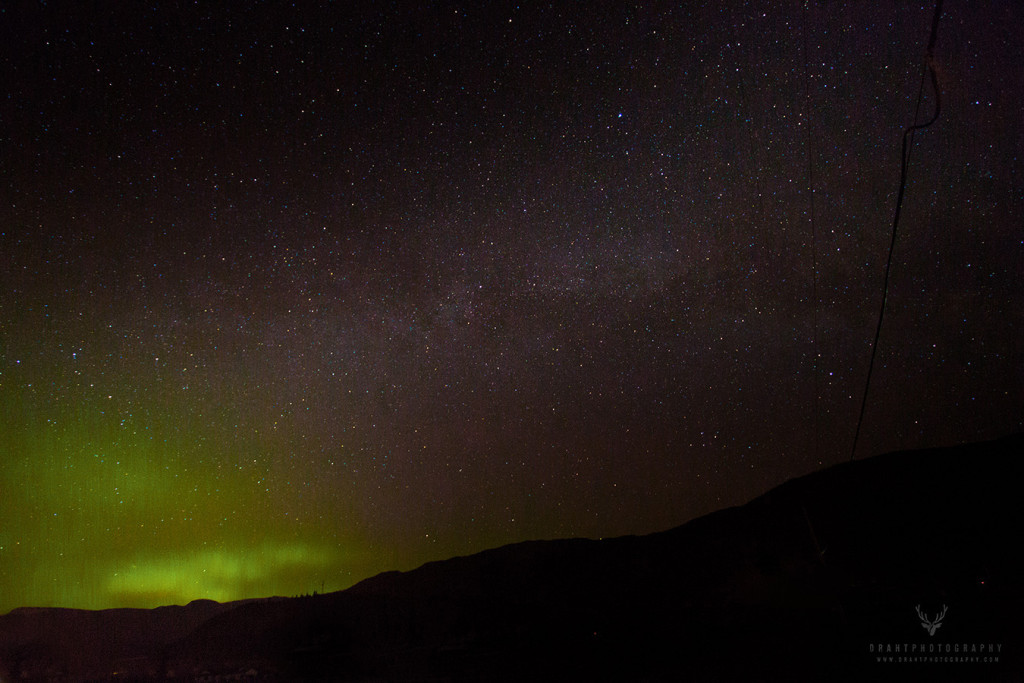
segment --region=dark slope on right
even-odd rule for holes
[[[306,600],[248,604],[212,619],[168,656],[180,670],[219,658],[235,667],[247,663],[308,678],[418,680],[431,676],[449,680],[880,680],[1018,680],[1024,673],[1021,628],[1024,513],[1019,489],[1024,478],[1024,438],[1018,436],[969,446],[891,454],[838,466],[787,483],[744,506],[721,511],[663,533],[598,541],[576,540],[522,543],[367,580],[347,591]],[[1000,662],[877,662],[877,646],[912,644],[935,648],[1000,644]],[[934,636],[928,635],[915,611],[918,604],[933,617],[943,604],[949,612]]]

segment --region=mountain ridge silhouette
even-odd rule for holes
[[[1024,553],[1017,542],[1024,531],[1024,510],[1018,491],[1024,470],[1024,434],[948,448],[898,452],[837,465],[788,481],[745,504],[711,513],[669,530],[643,536],[528,541],[429,563],[408,572],[385,572],[339,592],[298,598],[268,598],[221,604],[205,601],[151,610],[18,609],[0,618],[0,680],[231,680],[615,680],[907,680],[1018,680],[1024,673],[1024,630],[1016,621],[1024,602]],[[879,662],[875,649],[893,644],[1000,644],[999,662]],[[935,614],[942,604],[950,606],[941,630],[932,637],[923,628],[914,606]]]

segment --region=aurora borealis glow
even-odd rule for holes
[[[226,472],[210,455],[154,424],[143,428],[109,409],[40,418],[41,425],[26,419],[25,413],[8,406],[7,415],[22,413],[23,424],[33,425],[33,436],[23,433],[5,441],[5,494],[1,510],[5,529],[2,541],[7,579],[22,591],[21,603],[88,606],[176,604],[197,595],[227,601],[240,595],[267,595],[282,590],[300,593],[313,589],[310,571],[327,578],[327,568],[346,550],[337,537],[306,533],[299,536],[301,507],[272,499],[267,471],[261,471],[255,460]],[[359,554],[349,553],[345,563],[359,567]],[[30,487],[11,488],[11,482],[36,482]]]
[[[898,177],[900,135],[913,116],[932,7],[881,3],[601,3],[585,11],[563,4],[340,3],[294,7],[270,1],[239,12],[218,2],[89,8],[39,4],[0,12],[0,137],[0,614],[19,606],[144,606],[338,590],[375,573],[527,539],[653,532],[747,499],[791,477],[848,459],[875,323]],[[945,9],[936,54],[943,93],[943,116],[916,138],[886,320],[860,454],[994,437],[1022,428],[1024,139],[1019,126],[1022,10],[1014,2],[965,6],[950,2]]]

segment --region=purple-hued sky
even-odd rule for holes
[[[340,589],[375,573],[527,539],[649,533],[740,502],[794,476],[850,459],[881,297],[899,180],[901,134],[913,122],[934,7],[923,3],[731,2],[718,3],[299,3],[24,3],[0,12],[0,613],[21,605],[142,606]],[[1021,429],[1024,400],[1024,258],[1023,7],[1013,2],[945,2],[933,57],[943,104],[938,122],[915,135],[884,320],[857,455],[994,437]],[[919,119],[929,117],[937,101],[926,78]]]

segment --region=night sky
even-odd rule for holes
[[[746,500],[794,476],[849,460],[876,326],[899,179],[901,134],[913,121],[933,12],[931,3],[763,1],[719,3],[337,3],[296,8],[287,3],[16,3],[0,12],[0,613],[19,606],[144,606],[337,590],[376,573],[528,539],[649,533]],[[914,138],[883,326],[857,456],[994,437],[1021,429],[1024,400],[1024,94],[1024,5],[946,0],[933,53],[943,104],[939,120]],[[930,117],[937,101],[926,79],[919,119]]]

